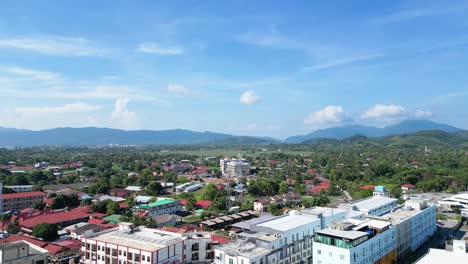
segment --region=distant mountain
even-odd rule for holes
[[[427,120],[407,120],[399,123],[381,128],[358,125],[349,125],[317,130],[306,135],[301,135],[289,137],[284,141],[287,143],[298,143],[313,139],[325,138],[334,139],[342,139],[350,137],[354,135],[360,135],[368,137],[382,137],[390,135],[413,133],[424,130],[438,130],[450,133],[458,132],[460,129],[449,125],[437,123]]]
[[[364,146],[402,147],[421,147],[419,148],[427,147],[431,148],[436,147],[446,147],[468,149],[468,137],[464,137],[461,132],[452,133],[436,130],[432,130],[430,131],[419,131],[415,133],[394,135],[383,137],[376,137],[370,138],[363,136],[354,136],[343,139],[313,139],[303,142],[303,144],[318,145],[341,146],[353,146],[357,145]],[[468,134],[468,131],[463,132]]]
[[[198,144],[228,139],[237,137],[232,135],[219,133],[207,132],[197,132],[183,129],[154,131],[147,130],[133,131],[127,131],[115,129],[88,127],[86,128],[58,128],[38,131],[9,129],[0,129],[0,146],[10,147],[17,146],[63,145],[107,145],[111,144],[130,145],[168,145],[191,144]]]

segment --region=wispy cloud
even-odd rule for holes
[[[169,84],[167,88],[168,92],[172,94],[183,96],[188,96],[195,95],[195,92],[183,85],[179,84]]]
[[[458,4],[454,2],[449,5],[437,6],[424,6],[404,9],[376,17],[371,19],[372,22],[378,24],[384,24],[397,23],[404,22],[416,19],[445,15],[450,14],[455,14],[459,13],[462,14],[468,7],[463,3]]]
[[[183,49],[179,47],[173,47],[161,46],[160,44],[156,43],[148,42],[144,42],[146,43],[142,43],[137,47],[137,51],[145,53],[147,53],[159,55],[180,55],[184,53]]]
[[[0,71],[5,73],[28,77],[29,78],[41,80],[50,80],[59,79],[61,76],[61,74],[53,72],[36,70],[13,66],[0,66]]]
[[[369,55],[356,57],[342,58],[323,63],[305,67],[301,70],[307,72],[313,71],[317,71],[346,65],[369,61],[381,58],[382,58],[386,55],[380,54],[373,54]]]
[[[90,112],[95,111],[101,109],[101,106],[95,105],[91,105],[86,103],[80,102],[76,102],[74,103],[66,104],[62,106],[55,106],[33,107],[19,107],[15,108],[15,112],[22,114],[33,115],[53,114],[66,113],[77,113]]]
[[[394,119],[401,118],[406,116],[406,110],[403,106],[397,105],[388,105],[376,104],[376,105],[370,108],[364,112],[361,116],[361,118],[366,119],[379,119],[383,120],[388,119]]]
[[[71,56],[102,56],[105,52],[104,50],[99,48],[91,41],[85,38],[78,38],[58,36],[27,36],[25,37],[20,37],[0,38],[0,48],[19,49],[48,55]]]

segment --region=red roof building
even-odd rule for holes
[[[376,187],[374,185],[365,185],[358,188],[361,190],[373,189],[372,190]]]
[[[35,202],[39,202],[44,200],[47,196],[47,194],[43,192],[36,191],[32,192],[25,192],[5,194],[2,195],[3,203],[3,212],[14,211],[19,211],[32,206]]]
[[[404,190],[415,190],[416,188],[416,186],[412,184],[403,184],[402,186],[401,184],[401,189]]]
[[[89,208],[86,207],[82,208],[79,207],[72,210],[63,212],[53,213],[41,215],[19,222],[20,226],[26,229],[25,231],[29,231],[33,229],[37,225],[43,223],[54,223],[61,226],[66,226],[74,224],[80,222],[86,222],[89,218],[89,214],[86,212]]]
[[[206,209],[210,207],[212,203],[212,201],[206,200],[197,200],[195,205],[197,208]],[[184,206],[187,204],[187,199],[180,199],[181,204]]]

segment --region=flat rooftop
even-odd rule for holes
[[[271,251],[269,249],[260,247],[258,246],[254,243],[244,240],[237,240],[239,241],[229,243],[218,247],[216,248],[232,256],[241,256],[249,258],[260,256],[268,255]]]
[[[171,234],[166,232],[162,232],[154,229],[144,228],[137,228],[131,234],[127,231],[115,231],[101,234],[90,238],[99,241],[117,245],[130,247],[147,251],[155,251],[183,240],[184,239],[175,234]]]
[[[359,231],[348,230],[348,231],[339,230],[328,228],[329,229],[324,229],[316,232],[316,234],[326,235],[336,237],[343,238],[347,239],[354,240],[363,236],[369,235],[367,233]]]
[[[313,218],[309,216],[299,215],[287,215],[282,217],[273,219],[273,220],[257,224],[256,226],[268,227],[269,228],[280,231],[287,231],[292,229],[298,227],[315,222],[320,220],[317,218]]]
[[[371,209],[380,207],[397,201],[398,200],[394,198],[382,197],[370,197],[370,198],[359,201],[352,204],[358,208],[358,210],[371,210]]]
[[[250,229],[251,224],[252,225],[255,225],[263,222],[273,220],[271,219],[279,218],[269,215],[263,215],[257,218],[253,218],[249,220],[239,222],[232,225],[232,227],[234,227],[244,229]]]
[[[310,207],[312,208],[307,208],[303,210],[301,210],[301,213],[305,214],[309,214],[316,215],[321,214],[325,217],[330,217],[333,215],[339,214],[347,211],[342,209],[337,208],[325,207]]]

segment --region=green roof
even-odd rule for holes
[[[118,223],[123,222],[119,219],[121,219],[121,215],[113,214],[115,215],[111,215],[103,218],[103,220],[105,220],[111,223]]]
[[[147,209],[149,208],[158,206],[171,203],[175,201],[174,199],[164,198],[162,198],[152,203],[140,205],[136,207],[140,209]]]
[[[202,213],[206,210],[200,209],[196,209],[198,210],[194,210],[194,212],[198,213]]]

